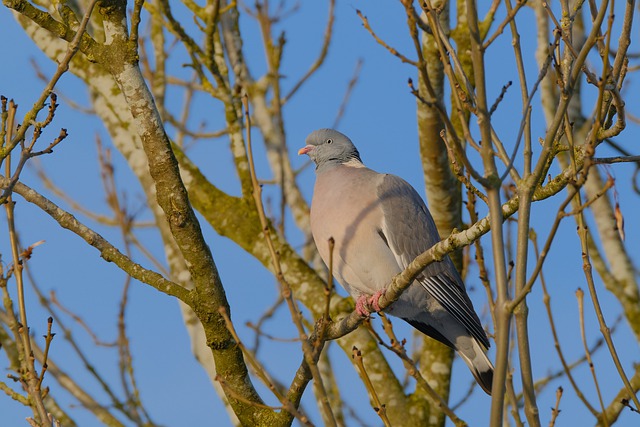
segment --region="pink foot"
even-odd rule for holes
[[[383,288],[375,293],[370,299],[369,301],[369,305],[377,312],[378,312],[382,311],[379,305],[379,300],[381,296],[385,294],[386,290],[387,289]]]
[[[356,303],[356,312],[365,318],[371,314],[372,309],[376,312],[382,311],[379,305],[379,300],[381,296],[385,294],[386,288],[378,291],[373,295],[369,297],[363,294],[358,297]]]
[[[370,311],[368,305],[367,296],[363,294],[358,297],[356,303],[356,311],[359,315],[363,317],[367,317],[370,315]]]

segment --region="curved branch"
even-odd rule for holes
[[[37,206],[52,217],[62,227],[69,230],[83,239],[91,246],[99,250],[101,256],[105,261],[114,263],[127,274],[139,281],[149,285],[162,292],[186,302],[191,302],[191,296],[188,290],[166,279],[161,275],[134,262],[123,254],[102,236],[80,222],[71,214],[59,207],[54,203],[31,188],[21,183],[17,183],[14,188],[14,193],[19,194],[27,201]],[[7,186],[10,180],[0,174],[0,188]]]

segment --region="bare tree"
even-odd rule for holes
[[[385,425],[444,425],[447,419],[457,425],[554,425],[569,394],[576,400],[569,411],[587,415],[593,424],[612,425],[622,416],[638,420],[640,377],[638,358],[623,359],[610,331],[619,323],[638,345],[640,338],[640,296],[632,251],[625,246],[624,217],[617,190],[630,184],[615,182],[605,164],[639,163],[627,136],[628,78],[636,68],[630,49],[635,3],[563,1],[554,6],[543,2],[403,1],[387,6],[402,15],[404,23],[389,35],[387,26],[355,11],[380,55],[390,55],[407,66],[407,95],[416,106],[417,139],[427,198],[442,239],[391,281],[379,304],[383,309],[392,304],[426,266],[449,254],[461,272],[476,271],[486,290],[487,328],[495,344],[495,370],[489,419],[463,419],[461,406],[488,398],[470,392],[458,403],[450,399],[453,351],[432,339],[414,336],[411,348],[382,313],[382,332],[353,310],[353,301],[336,293],[310,239],[308,207],[290,149],[285,118],[321,72],[337,40],[335,0],[328,1],[323,32],[315,37],[318,53],[306,72],[293,77],[286,68],[287,39],[281,29],[297,18],[301,4],[215,1],[174,3],[164,0],[52,2],[3,0],[2,19],[8,19],[9,11],[41,51],[58,65],[52,77],[43,77],[42,93],[27,112],[13,100],[2,97],[0,201],[6,213],[8,255],[0,269],[4,305],[0,313],[0,339],[13,383],[0,381],[0,388],[17,403],[32,408],[31,425],[75,425],[74,414],[45,386],[53,380],[105,425],[157,425],[142,401],[129,340],[127,306],[132,279],[178,300],[196,358],[205,369],[233,425],[349,425],[357,419],[335,373],[348,359],[366,387],[371,408]],[[38,269],[37,244],[19,242],[14,204],[19,200],[35,206],[38,213],[98,250],[102,259],[127,273],[117,315],[118,384],[99,372],[67,324],[87,325],[54,294],[37,294],[50,317],[44,341],[30,334],[32,303],[24,298],[31,268]],[[98,165],[110,215],[98,215],[72,198],[43,170],[28,177],[24,169],[37,157],[55,158],[52,150],[73,136],[73,122],[46,141],[61,108],[74,108],[73,98],[59,107],[55,88],[66,72],[78,77],[89,94],[92,112],[108,131],[109,141],[97,138]],[[239,333],[227,292],[202,228],[203,221],[267,268],[278,283],[279,297],[254,324],[255,344]],[[579,313],[574,325],[557,325],[558,308],[550,302],[560,291],[542,274],[563,223],[575,221],[581,266],[576,303]],[[287,306],[299,367],[284,383],[273,367],[275,358],[259,354],[260,344],[271,338],[262,325],[282,306]],[[150,221],[143,221],[120,192],[111,149],[119,151],[142,190]],[[529,306],[546,309],[555,351],[553,372],[539,372],[545,364],[531,356],[543,340],[531,332]],[[78,374],[57,364],[54,333],[59,330],[108,397],[91,392]],[[196,153],[201,145],[226,143],[226,158],[202,162]],[[580,335],[584,347],[576,361],[568,357],[559,333]],[[224,189],[215,165],[232,160],[236,193]],[[344,86],[344,102],[338,109],[338,125],[361,73],[361,63],[353,61],[354,75]],[[496,57],[509,66],[518,81],[495,82]],[[160,260],[143,234],[151,226],[160,236],[165,260]],[[544,210],[551,212],[542,233],[534,217]],[[332,357],[326,348],[334,341],[348,357]],[[602,293],[615,299],[616,310],[602,309]],[[595,340],[585,316],[595,318],[601,340]],[[250,32],[260,33],[262,62],[255,58],[256,43]],[[301,403],[311,381],[314,407]],[[194,99],[204,99],[211,113],[201,114]],[[538,403],[543,394],[554,404],[551,412]],[[505,97],[516,97],[520,105],[505,107]],[[118,243],[101,231],[116,228]],[[555,394],[545,391],[555,381],[562,381]],[[556,203],[537,210],[538,202],[550,200]],[[542,294],[542,301],[532,301],[532,291]],[[584,364],[590,372],[575,373]],[[406,372],[393,368],[400,361]]]

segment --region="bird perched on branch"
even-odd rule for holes
[[[311,229],[317,248],[325,264],[329,265],[329,239],[333,238],[335,242],[333,253],[333,275],[356,301],[356,310],[362,315],[370,315],[370,307],[380,312],[379,299],[394,276],[403,271],[414,258],[438,242],[440,238],[434,222],[424,202],[412,186],[398,176],[378,173],[364,166],[357,149],[348,137],[333,129],[319,129],[306,138],[306,145],[298,151],[298,155],[307,154],[316,165],[316,180],[311,209]],[[485,353],[490,343],[468,296],[463,282],[448,255],[442,261],[429,264],[417,278],[385,312],[403,319],[421,332],[456,350],[486,393],[491,394],[493,367]]]

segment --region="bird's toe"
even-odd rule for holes
[[[375,293],[376,294],[372,295],[369,301],[369,305],[377,312],[383,311],[382,310],[379,305],[379,301],[381,297],[385,294],[387,288],[383,288]]]
[[[369,306],[366,295],[361,295],[357,298],[356,303],[356,312],[360,315],[364,317],[368,317],[370,315],[370,311]]]

